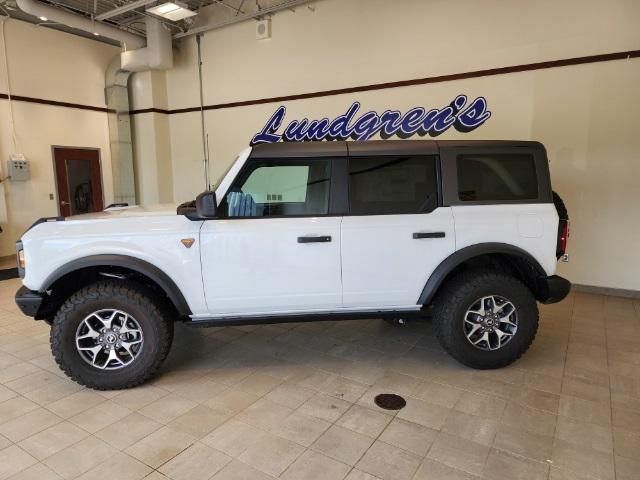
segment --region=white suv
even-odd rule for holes
[[[263,144],[243,151],[216,187],[174,211],[136,207],[111,207],[101,213],[41,220],[32,226],[17,244],[19,266],[24,285],[15,296],[24,314],[50,322],[52,351],[60,367],[77,382],[96,389],[125,388],[140,384],[156,372],[169,351],[175,320],[201,325],[230,325],[326,319],[372,318],[403,319],[431,312],[442,347],[463,364],[482,369],[506,366],[522,355],[533,341],[538,325],[537,301],[548,303],[562,300],[570,289],[569,281],[554,275],[557,259],[564,254],[568,225],[566,210],[551,188],[545,148],[539,143],[506,141],[417,141],[324,142]]]

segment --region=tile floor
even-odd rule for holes
[[[98,392],[84,389],[62,376],[49,353],[47,325],[21,316],[12,302],[18,280],[0,282],[0,479],[126,479],[223,480],[237,479],[422,480],[467,479],[640,480],[640,301],[575,293],[560,304],[543,307],[539,334],[531,350],[512,367],[496,371],[472,371],[454,362],[437,346],[429,322],[394,328],[379,320],[200,329],[178,326],[173,351],[158,379],[130,391]],[[408,406],[397,412],[379,410],[372,399],[382,391],[404,395]]]

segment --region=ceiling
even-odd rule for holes
[[[143,36],[145,35],[145,16],[150,15],[144,10],[155,5],[161,4],[168,0],[150,1],[145,6],[141,0],[38,0],[45,4],[93,19],[113,10],[133,4],[141,5],[136,8],[102,19],[95,19],[107,25],[115,26],[124,30]],[[216,28],[216,21],[222,26],[233,22],[235,16],[239,20],[256,17],[276,11],[282,8],[290,8],[297,4],[306,3],[302,1],[280,0],[178,0],[194,11],[202,10],[206,11],[207,23],[212,23],[212,28]],[[114,45],[119,45],[116,41],[103,37],[96,37],[88,33],[50,22],[43,22],[39,19],[23,12],[16,6],[15,0],[0,0],[0,14],[8,15],[14,18],[72,33]],[[184,34],[194,26],[201,26],[200,15],[176,22],[160,19],[170,27],[174,35]]]

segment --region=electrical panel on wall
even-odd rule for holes
[[[23,154],[10,154],[9,159],[7,163],[7,176],[13,181],[26,181],[30,179],[30,175],[29,162],[25,158]]]

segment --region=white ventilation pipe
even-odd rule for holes
[[[173,68],[172,35],[168,28],[163,25],[161,21],[148,15],[145,19],[146,28],[147,44],[145,48],[129,51],[122,52],[121,57],[122,69],[134,72],[146,71],[150,69],[163,70]]]
[[[17,4],[20,9],[26,13],[38,17],[46,17],[48,20],[81,30],[87,32],[92,33],[121,42],[125,48],[142,48],[145,44],[144,38],[134,34],[89,19],[42,3],[36,0],[17,0]]]

